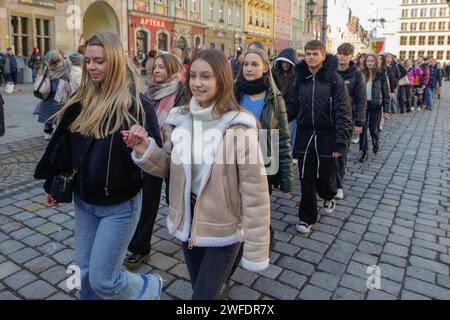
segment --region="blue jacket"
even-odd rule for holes
[[[427,86],[431,88],[435,88],[438,86],[436,85],[442,86],[441,69],[436,66],[432,67],[434,66],[429,65],[429,68],[430,78]]]

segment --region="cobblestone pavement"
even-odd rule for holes
[[[449,275],[450,251],[450,92],[443,90],[443,100],[436,100],[434,110],[392,115],[381,134],[381,149],[377,157],[371,156],[366,164],[357,163],[357,148],[353,144],[346,179],[345,200],[339,201],[336,211],[330,215],[322,214],[313,232],[307,236],[300,236],[295,230],[300,192],[298,182],[294,193],[287,196],[275,192],[272,198],[272,220],[276,242],[271,255],[271,266],[263,272],[251,273],[239,268],[232,278],[232,287],[228,294],[230,299],[450,299],[450,279]],[[44,208],[41,182],[32,179],[33,169],[45,146],[39,130],[34,132],[27,124],[35,119],[27,112],[17,124],[36,133],[28,135],[17,131],[15,136],[6,138],[9,143],[0,142],[0,299],[77,299],[77,294],[66,288],[66,268],[73,260],[73,206],[68,204],[55,209]],[[164,225],[168,207],[162,206],[153,232],[151,260],[138,270],[144,272],[156,271],[166,279],[162,299],[190,299],[191,290],[179,243],[169,236]],[[367,267],[377,265],[381,273],[380,289],[367,289]],[[6,122],[11,121],[11,108],[20,107],[8,105]],[[7,103],[15,99],[7,97]],[[450,87],[448,81],[444,90]]]

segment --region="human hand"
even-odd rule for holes
[[[363,127],[361,127],[355,126],[354,129],[354,134],[355,134],[357,135],[362,133],[363,129]]]
[[[46,202],[45,200],[45,205],[48,207],[55,207],[59,206],[59,204],[50,194],[46,193],[45,192]]]
[[[124,141],[128,147],[133,149],[137,153],[143,155],[149,146],[148,133],[144,127],[138,125],[134,125],[129,129],[131,130],[121,131]]]
[[[333,158],[337,159],[338,158],[343,156],[343,154],[338,152],[333,152],[332,157]]]

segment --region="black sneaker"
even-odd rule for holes
[[[127,268],[132,269],[138,268],[141,264],[143,264],[149,260],[150,256],[150,254],[144,255],[132,253],[128,253],[125,258],[124,260],[124,264]]]

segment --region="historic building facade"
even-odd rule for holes
[[[127,48],[127,16],[126,3],[120,0],[100,1],[78,0],[69,1],[61,0],[57,1],[45,0],[0,0],[0,33],[2,37],[0,48],[13,47],[16,53],[25,56],[31,55],[33,48],[37,46],[43,54],[50,50],[57,49],[65,51],[75,51],[89,36],[98,31],[113,31],[119,35],[125,48]]]

